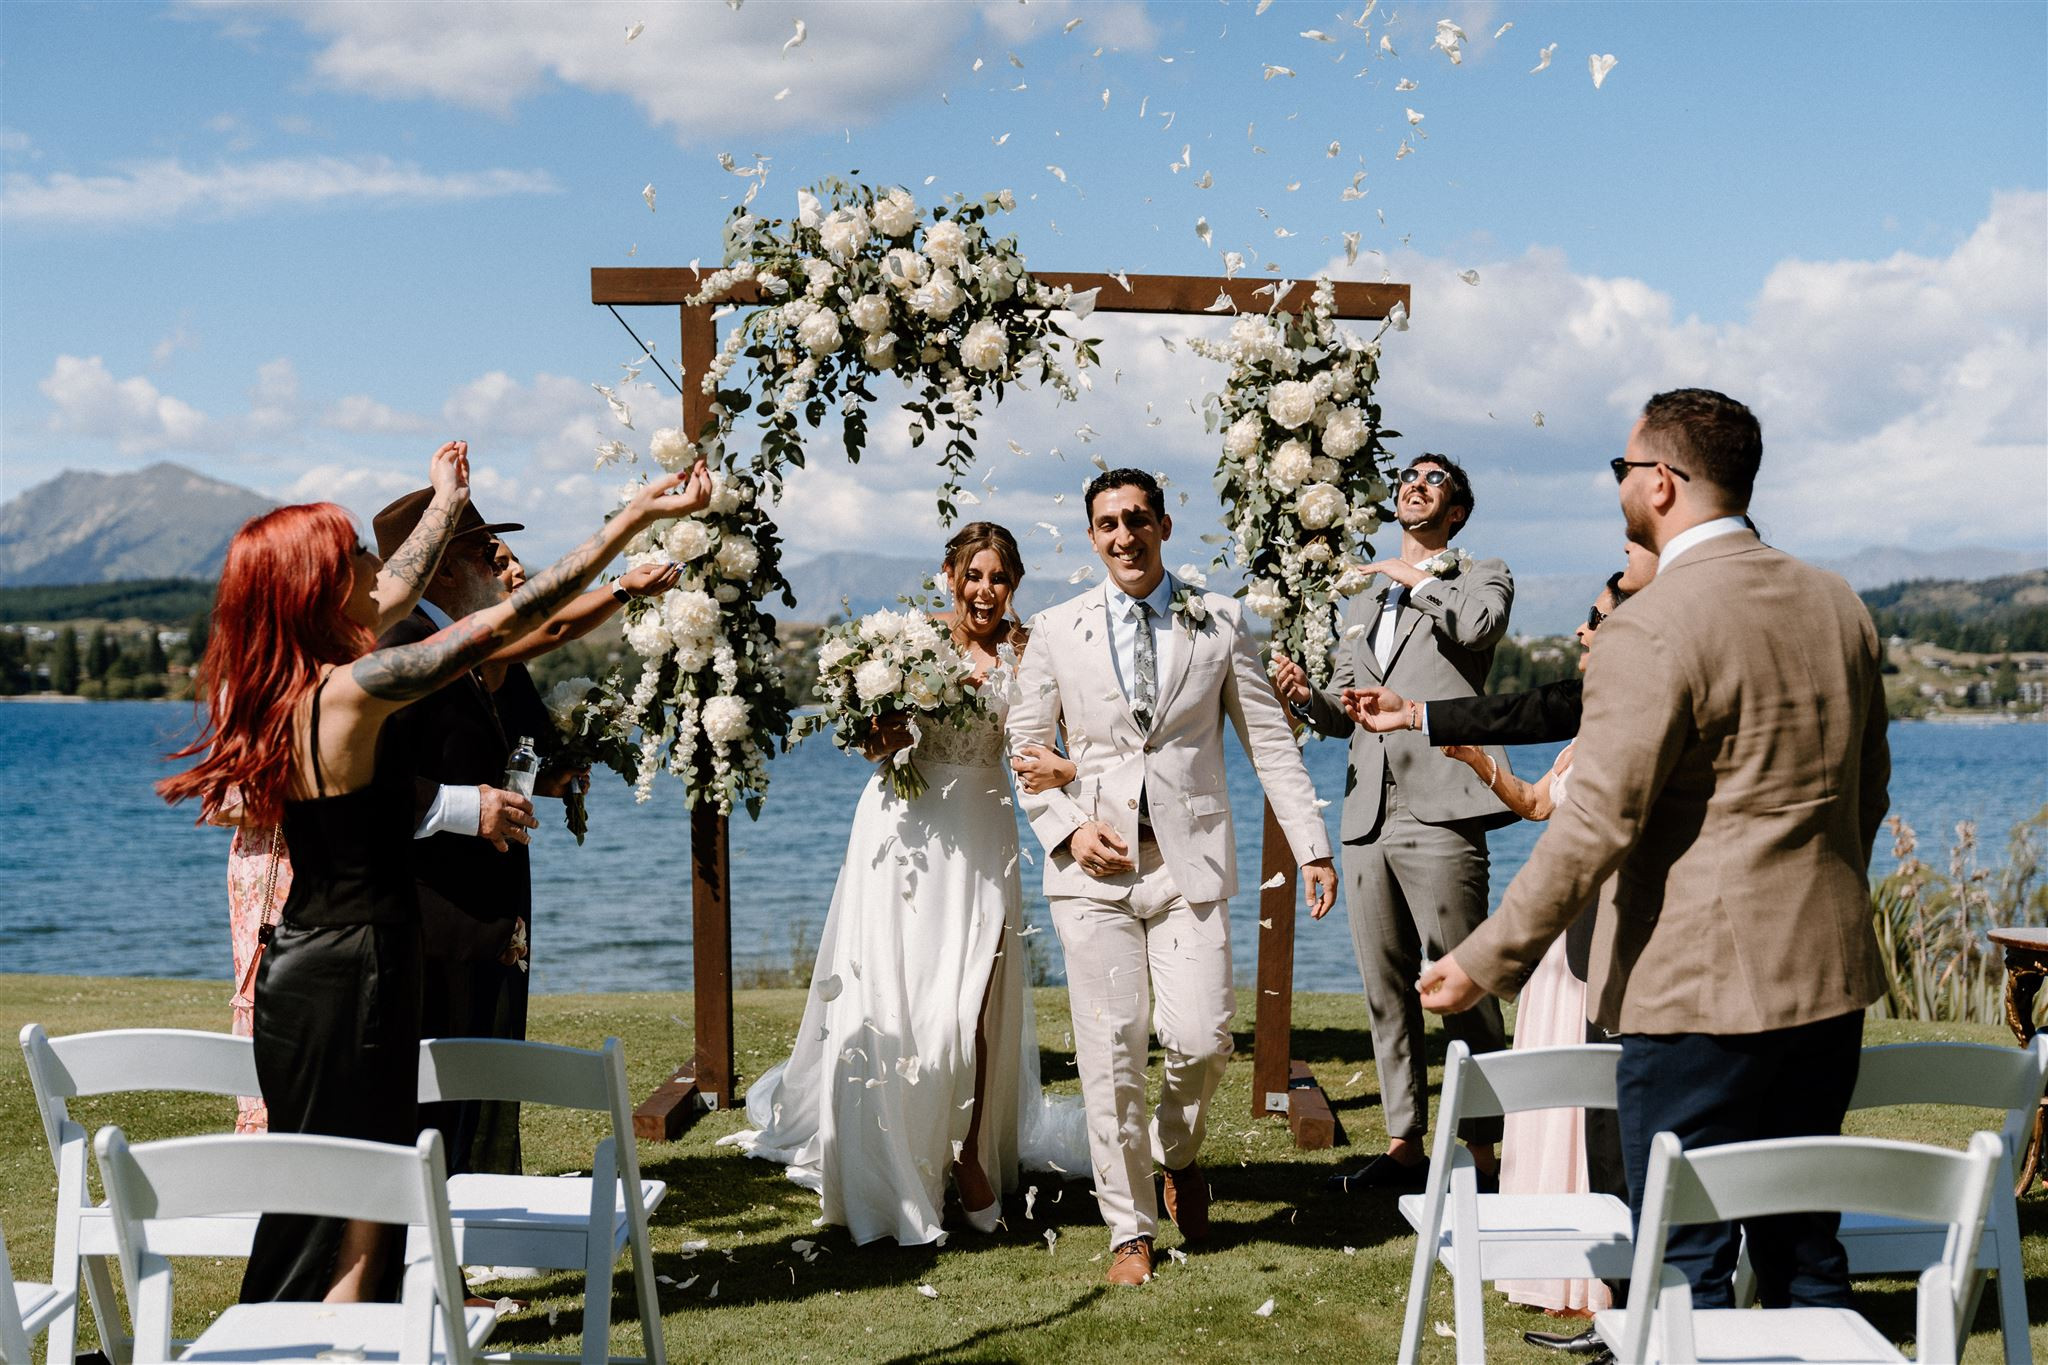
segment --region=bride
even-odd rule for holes
[[[949,1177],[969,1225],[991,1233],[1024,1164],[1085,1169],[1085,1137],[1042,1098],[1028,979],[1014,804],[1004,771],[1004,715],[1025,630],[1007,611],[1024,571],[1016,540],[1000,525],[978,521],[962,528],[947,544],[944,569],[954,605],[949,625],[990,702],[990,715],[963,730],[935,725],[917,741],[916,760],[929,786],[915,799],[894,796],[878,769],[863,790],[819,946],[809,999],[792,1054],[751,1086],[746,1107],[753,1128],[720,1140],[786,1166],[789,1179],[821,1193],[824,1222],[846,1225],[857,1244],[893,1237],[902,1246],[942,1241],[942,1210]],[[1063,785],[1074,776],[1071,762],[1034,745],[1013,763],[1027,791]],[[905,725],[865,755],[878,762],[913,742]]]

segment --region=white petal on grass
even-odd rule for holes
[[[1588,62],[1589,73],[1596,89],[1601,88],[1607,76],[1617,64],[1617,59],[1611,54],[1589,55]]]
[[[1433,1325],[1434,1331],[1437,1336],[1455,1340],[1457,1334],[1450,1324],[1442,1320],[1436,1320]]]
[[[1558,43],[1551,43],[1540,50],[1538,64],[1532,68],[1529,74],[1534,74],[1545,70],[1551,65]]]
[[[1261,1317],[1271,1317],[1275,1307],[1275,1299],[1269,1298],[1254,1311],[1254,1315]]]
[[[1042,1235],[1047,1247],[1048,1254],[1052,1254],[1060,1234],[1057,1230],[1048,1228]]]
[[[794,33],[782,46],[781,53],[785,55],[794,48],[803,44],[807,36],[807,26],[804,20],[799,18],[794,21]]]
[[[921,1295],[929,1299],[937,1299],[939,1296],[938,1292],[934,1287],[927,1283],[922,1283],[917,1286],[917,1292]]]

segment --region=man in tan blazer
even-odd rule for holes
[[[1872,845],[1886,809],[1889,757],[1877,638],[1868,612],[1844,581],[1761,544],[1743,518],[1761,456],[1761,431],[1747,408],[1711,390],[1679,390],[1652,397],[1614,468],[1630,539],[1659,553],[1657,578],[1605,624],[1588,667],[1572,790],[1494,917],[1422,978],[1424,1005],[1443,1013],[1468,1008],[1487,993],[1511,998],[1554,939],[1612,874],[1615,912],[1598,920],[1588,983],[1595,1020],[1621,1037],[1618,1106],[1632,1201],[1639,1216],[1650,1138],[1671,1130],[1687,1149],[1760,1138],[1838,1133],[1860,1060],[1863,1009],[1883,991],[1867,878]],[[1834,1214],[1761,1219],[1747,1230],[1764,1304],[1846,1305],[1849,1281]],[[1674,1228],[1666,1260],[1686,1273],[1699,1306],[1727,1306],[1738,1245],[1733,1227]]]
[[[1119,468],[1096,477],[1085,493],[1091,541],[1107,568],[1109,582],[1034,617],[1007,725],[1011,745],[1065,743],[1078,772],[1067,786],[1020,798],[1045,850],[1044,889],[1063,946],[1096,1193],[1112,1241],[1111,1284],[1139,1285],[1149,1278],[1156,1210],[1154,1164],[1164,1170],[1166,1211],[1191,1243],[1207,1234],[1208,1184],[1198,1162],[1208,1101],[1232,1053],[1233,992],[1227,909],[1239,883],[1222,741],[1226,721],[1238,731],[1299,863],[1312,913],[1326,912],[1336,893],[1331,849],[1307,774],[1235,600],[1180,584],[1164,571],[1160,549],[1172,530],[1158,483],[1142,471]],[[1159,1106],[1146,1121],[1148,1021],[1165,1055]]]

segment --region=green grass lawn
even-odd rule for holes
[[[675,1144],[642,1144],[643,1172],[670,1185],[653,1227],[657,1262],[670,1358],[678,1361],[1013,1360],[1393,1358],[1414,1241],[1387,1196],[1326,1197],[1322,1177],[1380,1148],[1384,1138],[1361,1003],[1351,996],[1298,997],[1294,1054],[1316,1067],[1350,1140],[1334,1152],[1296,1152],[1282,1123],[1250,1117],[1249,992],[1240,1001],[1240,1053],[1216,1099],[1204,1157],[1217,1198],[1211,1246],[1182,1264],[1166,1256],[1178,1234],[1163,1226],[1156,1283],[1113,1293],[1103,1284],[1108,1240],[1086,1187],[1038,1175],[1034,1217],[1025,1219],[1021,1195],[1007,1202],[1008,1230],[983,1238],[963,1229],[945,1249],[854,1248],[839,1229],[815,1230],[816,1198],[714,1140],[742,1126],[739,1114],[708,1115]],[[226,987],[193,982],[0,975],[0,1018],[11,1037],[30,1020],[57,1034],[120,1026],[226,1027]],[[621,1036],[635,1093],[645,1093],[682,1058],[691,1003],[685,994],[535,997],[531,1036],[584,1048]],[[0,1215],[17,1273],[40,1278],[48,1269],[55,1180],[17,1049],[0,1056]],[[503,1321],[493,1344],[500,1348],[575,1351],[580,1327],[579,1278],[563,1274],[490,1288],[532,1300],[532,1307]],[[137,1140],[227,1128],[233,1117],[227,1101],[163,1094],[80,1104],[73,1112],[90,1127],[117,1121]],[[736,1006],[741,1074],[756,1075],[784,1055],[804,1001],[798,991],[741,991]],[[596,1129],[590,1117],[537,1110],[524,1124],[529,1171],[587,1170]],[[234,1297],[240,1263],[179,1265],[178,1332],[188,1336]],[[1856,1131],[1959,1145],[1976,1120],[1954,1111],[1893,1110],[1856,1124]],[[1541,1360],[1517,1334],[1556,1323],[1489,1294],[1487,1347],[1497,1360]],[[1064,991],[1036,992],[1047,1084],[1072,1091]],[[1912,1286],[1900,1280],[1860,1283],[1862,1307],[1898,1340],[1912,1333]],[[1942,1038],[2009,1043],[2001,1029],[1871,1023],[1869,1043]],[[2028,1279],[2048,1276],[2048,1195],[2021,1204]],[[637,1354],[639,1342],[628,1271],[615,1287],[613,1350]],[[1988,1294],[1966,1359],[1999,1359],[1993,1307]],[[2048,1295],[2037,1291],[2029,1308],[2035,1351],[2048,1354]],[[1452,1318],[1447,1280],[1438,1276],[1429,1319]],[[1455,1343],[1429,1335],[1424,1359],[1452,1361]],[[808,1263],[790,1247],[797,1238],[816,1238],[824,1252]],[[686,1255],[684,1243],[700,1238],[709,1249]]]

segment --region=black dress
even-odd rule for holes
[[[339,1136],[410,1146],[419,1132],[417,1100],[421,997],[421,943],[418,904],[409,862],[413,826],[411,784],[401,764],[387,761],[381,743],[370,786],[344,794],[326,796],[319,761],[319,693],[311,703],[316,798],[286,802],[282,826],[294,874],[292,887],[258,971],[254,1011],[254,1055],[271,1131]],[[321,1300],[332,1283],[343,1220],[266,1214],[258,1229],[240,1294],[243,1302]],[[392,1229],[392,1243],[375,1297],[394,1301],[402,1276],[401,1229]]]

